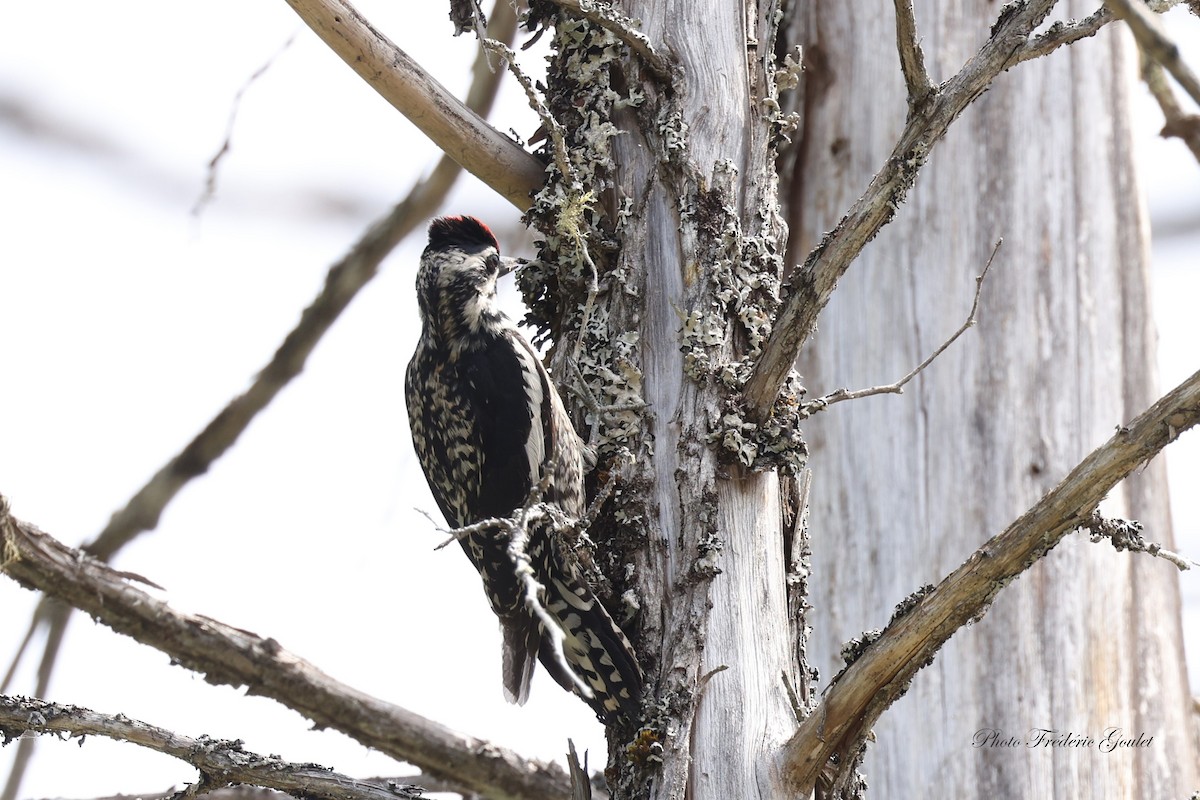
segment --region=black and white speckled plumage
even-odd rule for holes
[[[539,357],[514,324],[495,304],[495,283],[503,268],[496,241],[486,226],[472,217],[445,217],[432,222],[416,283],[423,332],[406,374],[406,397],[414,445],[437,503],[451,526],[462,527],[490,517],[510,517],[525,504],[549,463],[555,471],[543,499],[576,520],[584,513],[583,466],[584,448]],[[628,641],[581,577],[575,560],[545,523],[531,525],[528,553],[537,579],[545,590],[543,605],[565,634],[564,653],[574,673],[593,689],[594,698],[584,698],[602,718],[636,710],[642,674]],[[504,636],[504,687],[510,702],[525,703],[536,657],[562,687],[575,692],[572,678],[564,672],[540,623],[525,606],[523,591],[507,549],[508,539],[502,532],[467,536],[459,541],[481,576],[493,611],[499,616]]]

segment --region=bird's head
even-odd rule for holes
[[[429,242],[422,254],[416,282],[420,312],[426,333],[453,342],[457,337],[465,339],[502,322],[504,316],[495,305],[496,280],[520,264],[517,259],[500,257],[497,240],[488,227],[476,218],[468,216],[451,216],[434,219],[429,228]]]

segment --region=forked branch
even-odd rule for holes
[[[1005,6],[986,43],[952,78],[936,88],[919,112],[911,114],[888,160],[876,174],[861,197],[808,256],[804,264],[795,271],[787,291],[787,298],[744,391],[751,418],[765,421],[800,349],[815,329],[817,317],[828,302],[841,276],[861,251],[893,217],[937,142],[967,107],[984,92],[997,76],[1018,62],[1023,48],[1055,4],[1054,0],[1030,0]]]
[[[1143,54],[1142,78],[1164,114],[1164,126],[1160,134],[1164,137],[1178,137],[1183,141],[1198,162],[1200,162],[1200,114],[1186,112],[1177,99],[1161,65]]]
[[[896,21],[897,45],[901,68],[907,88],[910,113],[920,107],[934,90],[924,62],[924,55],[919,39],[912,0],[894,0]]]

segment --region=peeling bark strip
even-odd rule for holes
[[[571,790],[568,778],[559,767],[526,760],[506,749],[458,733],[432,721],[337,682],[275,642],[203,616],[183,614],[133,585],[125,575],[9,515],[7,502],[0,497],[0,569],[23,586],[59,598],[116,631],[162,651],[184,667],[201,673],[208,683],[247,687],[247,693],[270,697],[310,718],[317,726],[337,729],[364,744],[474,793],[513,800],[559,800]]]

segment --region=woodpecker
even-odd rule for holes
[[[497,241],[486,225],[471,216],[451,216],[433,220],[416,281],[422,332],[406,374],[406,399],[414,447],[433,495],[450,527],[461,528],[489,518],[511,518],[529,502],[532,489],[545,479],[543,501],[573,521],[585,514],[584,474],[585,449],[548,374],[535,350],[496,304],[496,280],[516,267],[518,261],[500,256]],[[643,676],[629,641],[585,582],[577,560],[553,524],[544,520],[530,525],[527,553],[543,606],[563,634],[562,652],[571,671],[592,693],[589,698],[563,668],[541,619],[526,606],[524,589],[507,548],[512,536],[503,529],[473,533],[458,540],[481,577],[492,609],[499,618],[503,635],[503,681],[506,699],[521,705],[527,700],[536,658],[562,687],[579,695],[606,722],[636,714]]]

